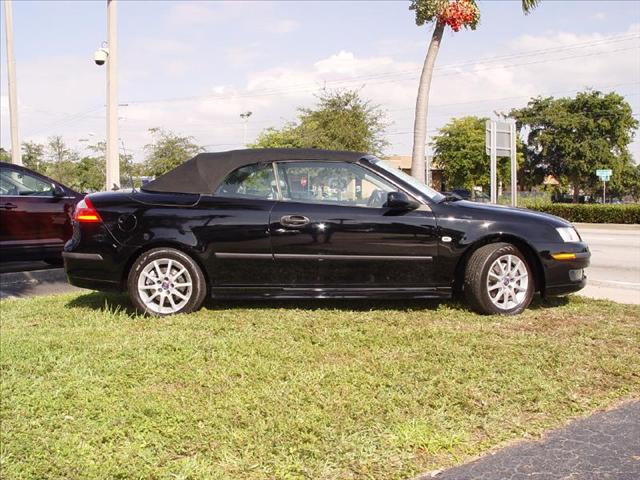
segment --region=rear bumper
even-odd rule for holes
[[[113,277],[112,278],[106,277],[104,273],[107,269],[104,258],[101,254],[72,252],[63,252],[62,255],[64,262],[64,266],[68,281],[72,285],[82,288],[105,291],[120,291],[122,287],[120,279]]]
[[[75,286],[96,290],[119,291],[123,289],[123,277],[127,262],[133,249],[117,242],[104,225],[96,223],[97,224],[83,224],[81,228],[74,224],[74,235],[65,245],[62,254],[65,270],[69,283]]]

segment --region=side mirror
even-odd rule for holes
[[[419,202],[412,199],[407,195],[403,192],[396,191],[398,192],[389,192],[387,196],[387,201],[385,206],[393,210],[412,210],[416,209],[420,206]]]
[[[60,186],[56,184],[52,184],[52,193],[53,197],[64,197],[65,195],[65,191]]]

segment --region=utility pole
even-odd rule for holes
[[[15,61],[13,45],[13,31],[12,0],[4,0],[5,27],[6,37],[7,59],[8,86],[9,94],[10,129],[11,143],[11,155],[12,163],[18,165],[22,165],[21,154],[21,149],[19,139],[17,96],[17,90]]]
[[[120,189],[120,184],[118,136],[118,76],[117,53],[117,4],[116,0],[107,0],[107,40],[108,48],[107,71],[107,111],[106,154],[106,190]]]

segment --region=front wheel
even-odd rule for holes
[[[143,313],[158,316],[163,316],[181,313],[189,313],[200,308],[205,298],[207,290],[205,278],[199,266],[188,255],[181,251],[169,248],[156,248],[142,254],[133,264],[128,277],[127,286],[132,301],[137,310]]]
[[[482,246],[472,254],[466,268],[464,289],[467,300],[476,311],[483,314],[499,314],[508,315],[521,313],[531,302],[535,288],[531,270],[524,256],[514,245],[506,243],[496,243]]]

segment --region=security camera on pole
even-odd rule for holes
[[[107,105],[106,160],[106,190],[116,190],[120,188],[120,181],[118,145],[118,103],[117,80],[117,7],[116,0],[107,0],[107,43],[94,53],[94,62],[99,66],[107,64]]]

